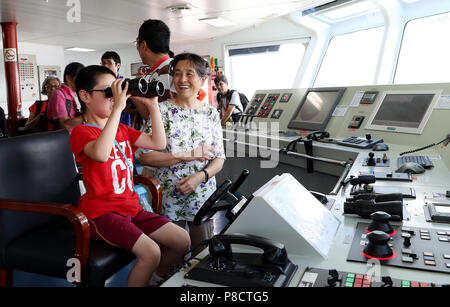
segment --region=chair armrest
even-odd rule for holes
[[[76,233],[76,244],[74,257],[80,261],[81,269],[80,267],[81,281],[75,283],[79,286],[85,279],[85,271],[87,260],[89,255],[90,233],[90,228],[88,220],[84,213],[78,208],[68,204],[31,201],[25,201],[5,199],[0,199],[0,209],[27,212],[44,213],[63,216],[70,221],[74,228]]]
[[[149,189],[152,196],[152,207],[155,213],[159,214],[161,213],[162,201],[162,189],[160,184],[155,178],[141,175],[136,175],[132,178],[134,179],[134,183],[142,184],[146,185]]]

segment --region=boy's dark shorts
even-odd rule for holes
[[[134,245],[140,236],[143,234],[149,235],[170,221],[162,216],[141,209],[136,216],[124,216],[114,212],[102,215],[102,216],[90,220],[91,238],[95,240],[103,240],[112,245],[124,248],[131,252]]]

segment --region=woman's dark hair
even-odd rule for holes
[[[170,37],[171,33],[169,28],[163,21],[154,19],[148,19],[140,26],[138,34],[138,43],[145,41],[148,47],[152,52],[157,53],[167,54],[169,51]]]
[[[98,77],[101,75],[109,74],[116,78],[116,76],[113,71],[106,67],[98,65],[91,65],[81,69],[77,76],[75,84],[76,90],[81,106],[80,112],[83,114],[86,110],[86,105],[82,100],[79,94],[80,90],[90,91],[97,85],[98,81]]]
[[[214,80],[214,82],[217,86],[219,83],[220,81],[221,83],[221,81],[228,84],[228,80],[226,76],[224,75],[217,75]]]
[[[169,70],[169,74],[173,76],[176,66],[177,65],[179,61],[187,60],[191,62],[195,69],[197,73],[200,77],[209,76],[211,72],[211,69],[209,63],[199,55],[191,53],[182,53],[177,55],[176,55],[172,61],[171,61]]]
[[[67,76],[71,76],[74,80],[76,78],[81,69],[83,69],[85,66],[83,64],[76,62],[72,62],[66,66],[64,71],[63,78],[64,82],[67,82]]]

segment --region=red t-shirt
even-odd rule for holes
[[[134,216],[140,211],[139,198],[133,187],[133,176],[120,150],[114,144],[107,162],[97,162],[89,158],[83,151],[86,144],[98,138],[101,132],[99,128],[83,125],[79,125],[74,128],[70,138],[70,145],[75,157],[76,161],[81,163],[83,175],[83,181],[86,188],[86,193],[80,198],[79,205],[80,209],[84,212],[88,219],[93,219],[107,213],[115,212],[125,216]],[[115,138],[124,152],[131,166],[133,166],[133,154],[137,148],[133,146],[136,141],[142,133],[123,124],[119,124],[118,131]]]

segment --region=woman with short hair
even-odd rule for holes
[[[26,132],[36,133],[34,132],[43,132],[47,130],[47,124],[46,113],[48,101],[51,97],[54,91],[59,88],[61,84],[60,79],[54,76],[48,76],[44,81],[42,87],[41,93],[47,96],[48,100],[39,100],[29,107],[30,114],[26,123],[23,130]]]
[[[192,221],[200,208],[216,189],[216,181],[214,176],[222,169],[225,158],[221,122],[217,110],[206,102],[202,102],[197,99],[198,92],[207,79],[210,73],[210,67],[208,62],[198,55],[190,53],[183,53],[176,56],[171,63],[169,72],[173,78],[173,84],[177,93],[171,98],[160,103],[160,107],[168,145],[164,151],[153,151],[140,154],[140,164],[157,167],[155,176],[160,182],[163,192],[163,201],[162,214],[177,224],[189,230],[193,247],[198,246],[200,242],[211,237],[213,233],[213,224],[212,220],[199,226],[193,225]],[[147,123],[145,132],[150,133],[151,123]]]

